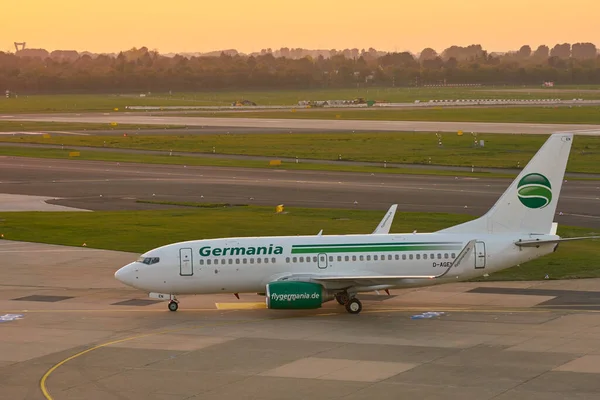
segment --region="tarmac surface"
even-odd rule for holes
[[[49,200],[55,200],[52,197],[36,196],[16,195],[0,193],[0,211],[9,212],[32,211],[83,211],[76,208],[62,206],[54,204],[48,203]]]
[[[311,130],[317,132],[325,132],[333,130],[381,132],[388,131],[451,132],[456,132],[460,130],[467,132],[521,134],[550,134],[554,132],[581,131],[577,134],[600,135],[600,125],[582,124],[550,124],[516,123],[449,122],[421,121],[387,121],[353,120],[279,119],[244,118],[199,117],[167,115],[154,116],[142,113],[112,112],[114,113],[43,114],[1,115],[0,120],[15,121],[79,122],[84,123],[105,123],[157,125],[183,125],[191,127],[225,127],[231,129],[248,128],[259,129],[258,133],[262,129]]]
[[[391,399],[530,400],[597,399],[600,388],[600,280],[458,283],[427,288],[391,291],[391,295],[360,295],[364,308],[360,315],[351,315],[335,302],[326,302],[320,310],[265,310],[264,297],[253,294],[241,295],[239,300],[232,295],[183,296],[177,313],[168,311],[165,303],[148,300],[145,295],[114,280],[115,269],[137,258],[136,254],[0,240],[2,279],[0,283],[0,397],[13,400],[54,399],[58,400],[189,399],[341,399],[352,400]]]
[[[142,200],[266,205],[274,207],[279,204],[289,207],[356,208],[386,211],[391,204],[399,204],[398,211],[466,213],[475,216],[483,215],[497,200],[510,183],[511,179],[484,179],[464,177],[353,173],[344,172],[254,169],[173,165],[159,165],[90,161],[0,157],[0,189],[2,193],[57,198],[47,203],[88,210],[147,209],[159,206],[135,202]],[[600,227],[600,181],[567,180],[563,185],[555,219],[559,224],[596,228]]]

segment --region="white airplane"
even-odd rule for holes
[[[480,218],[432,233],[389,234],[396,206],[392,207],[372,234],[328,235],[296,236],[239,237],[186,241],[167,245],[145,252],[138,260],[119,269],[114,277],[125,284],[150,293],[150,297],[169,300],[168,310],[175,311],[179,308],[176,295],[230,293],[264,293],[268,309],[317,309],[325,302],[335,299],[351,314],[358,314],[362,309],[357,293],[401,288],[423,286],[467,280],[514,266],[554,252],[561,241],[599,237],[561,238],[557,235],[557,225],[553,221],[573,138],[573,133],[556,133],[551,136],[491,209]]]

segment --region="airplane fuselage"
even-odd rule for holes
[[[530,235],[476,235],[426,233],[422,234],[351,235],[252,237],[198,240],[175,243],[151,250],[124,268],[119,279],[143,291],[170,294],[248,293],[264,292],[267,284],[291,273],[296,274],[342,276],[357,274],[390,276],[405,275],[411,276],[438,275],[449,269],[457,256],[470,240],[476,239],[475,249],[464,261],[452,268],[442,279],[403,279],[381,286],[356,287],[355,291],[369,291],[378,289],[423,286],[471,279],[517,265],[553,252],[556,244],[544,244],[537,247],[522,248],[513,244],[520,239],[531,239]],[[343,285],[331,284],[329,289],[343,289]],[[535,238],[556,238],[554,235],[536,235]]]

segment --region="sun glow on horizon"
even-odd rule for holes
[[[269,0],[214,2],[205,3],[192,0],[182,0],[169,4],[163,2],[108,0],[96,3],[86,3],[79,0],[24,0],[18,3],[12,2],[2,7],[6,17],[0,25],[0,51],[14,51],[13,42],[26,42],[28,48],[37,48],[99,52],[114,52],[145,46],[163,53],[178,52],[199,52],[232,49],[247,53],[267,48],[278,49],[282,47],[315,49],[374,48],[380,50],[417,52],[429,46],[440,52],[451,45],[481,44],[488,51],[517,50],[521,45],[528,44],[533,48],[544,43],[550,47],[558,43],[592,42],[600,47],[600,30],[597,26],[600,4],[597,0],[573,0],[568,3],[551,0],[506,0],[500,3],[468,0],[431,0],[414,4],[391,0],[380,0],[374,3],[356,0],[337,1],[307,0],[300,2],[285,2]]]

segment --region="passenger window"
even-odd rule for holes
[[[452,253],[451,256],[453,260],[455,257],[455,253]]]
[[[359,258],[360,261],[364,261],[364,256],[362,255],[360,255]]]
[[[222,259],[221,262],[222,265],[225,265],[226,264],[226,260],[224,259]]]
[[[297,262],[297,257],[293,257],[292,259],[294,264],[295,263]]]
[[[435,254],[430,254],[430,259],[435,259]]]
[[[334,257],[333,256],[329,256],[329,261],[332,262],[334,261]]]
[[[416,254],[416,259],[419,260],[420,258],[420,254]]]
[[[276,262],[276,258],[272,257],[274,258],[271,258],[271,261],[274,265]]]
[[[233,259],[228,259],[228,264],[231,265],[233,264]]]
[[[342,261],[342,257],[341,256],[337,256],[337,261],[340,262]]]
[[[200,259],[202,260],[199,260],[199,264],[202,265],[204,265],[204,260]]]
[[[406,260],[406,254],[403,254],[402,257],[403,260]]]
[[[290,258],[288,257],[286,257],[286,263],[289,263],[290,262]]]
[[[246,258],[243,259],[243,264],[247,264],[248,263]]]
[[[441,259],[442,258],[442,254],[440,253],[437,254],[438,257],[436,258]]]
[[[371,260],[371,256],[369,255],[367,255],[367,261],[370,261]]]
[[[313,262],[317,262],[317,256],[313,256]]]
[[[235,262],[236,264],[240,264],[240,259],[236,259]]]
[[[268,263],[269,261],[269,259],[268,258],[264,258],[264,263]]]
[[[211,265],[211,260],[209,260],[211,259],[207,260],[207,265]]]
[[[299,257],[299,262],[304,262],[304,257]]]
[[[349,256],[345,256],[345,261],[349,261]]]
[[[448,253],[445,253],[444,256],[445,259],[448,259],[449,258]]]
[[[410,254],[409,257],[410,260],[413,260],[413,254]]]
[[[260,264],[261,262],[261,258],[257,258],[257,264]]]
[[[392,255],[388,255],[388,260],[392,260]]]
[[[378,256],[376,255],[373,256],[374,261],[378,261]]]
[[[352,256],[352,261],[356,261],[356,256]]]
[[[427,254],[424,254],[423,257],[423,259],[427,259]]]
[[[395,256],[395,260],[399,260],[400,258],[400,257],[397,253]],[[404,254],[403,257],[405,257]]]
[[[250,258],[250,264],[254,264],[254,258]]]

